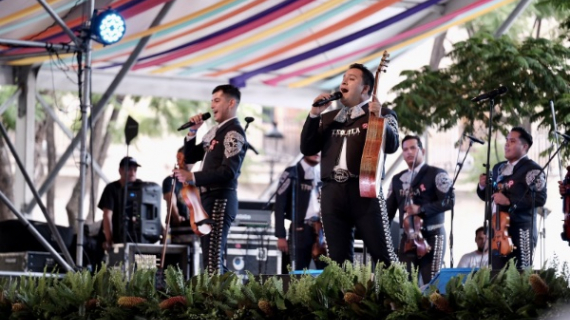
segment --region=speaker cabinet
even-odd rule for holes
[[[126,242],[145,243],[154,243],[158,241],[162,235],[161,212],[162,189],[158,184],[151,182],[141,182],[129,186],[127,194],[127,201],[126,212],[129,217],[129,236]],[[118,231],[122,233],[122,227]]]

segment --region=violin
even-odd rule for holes
[[[418,215],[413,215],[406,212],[403,218],[403,228],[407,238],[404,244],[404,253],[415,252],[419,259],[421,258],[431,251],[431,247],[427,241],[423,237],[421,231],[423,227],[423,219]],[[404,208],[413,205],[412,192],[412,183],[414,179],[415,166],[417,157],[417,153],[416,152],[411,171],[411,175],[408,189],[406,193],[405,204]]]
[[[319,256],[327,254],[327,246],[324,234],[324,230],[322,226],[322,222],[320,220],[313,222],[313,228],[314,232],[315,240],[313,244],[311,253],[314,261],[316,264],[319,260]]]
[[[570,246],[570,166],[568,166],[566,175],[563,181],[561,186],[560,191],[563,201],[563,208],[564,218],[563,231],[561,234],[561,236],[564,241],[568,241]]]
[[[421,230],[423,227],[423,219],[418,215],[412,215],[405,213],[403,221],[403,228],[406,234],[407,238],[406,242],[404,244],[404,253],[415,252],[419,259],[421,258],[431,251],[431,247],[427,241],[423,237]],[[414,203],[410,199],[406,206],[413,204]]]
[[[199,190],[194,186],[184,183],[184,185],[180,192],[183,199],[189,210],[190,225],[194,233],[199,236],[203,236],[209,234],[212,229],[209,217],[205,210],[202,206],[200,198]]]
[[[498,206],[494,205],[495,209],[492,216],[491,222],[493,233],[491,248],[493,255],[507,256],[514,251],[515,247],[513,244],[512,239],[509,235],[508,230],[510,226],[510,216],[508,212],[500,211],[497,210]],[[493,192],[500,192],[504,191],[504,185],[501,183],[494,185]]]

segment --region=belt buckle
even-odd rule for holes
[[[350,177],[350,173],[348,170],[344,169],[337,169],[333,171],[333,178],[336,182],[341,183],[347,182]]]

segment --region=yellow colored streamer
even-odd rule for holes
[[[394,51],[407,46],[415,42],[425,39],[442,32],[454,26],[460,25],[464,23],[472,20],[484,14],[511,3],[516,0],[506,0],[501,2],[451,23],[432,30],[426,33],[407,40],[386,49],[388,51]],[[327,78],[327,77],[336,75],[346,70],[350,64],[346,64],[346,65],[330,70],[320,74],[309,77],[300,81],[294,82],[288,85],[289,88],[295,88],[304,87],[320,80]],[[369,61],[379,58],[383,55],[383,49],[378,52],[363,58],[357,62],[364,64]]]
[[[160,68],[155,69],[151,73],[157,74],[162,73],[176,69],[209,59],[219,55],[228,54],[232,51],[261,40],[267,37],[272,36],[281,31],[311,18],[343,2],[345,0],[333,0],[324,2],[323,4],[281,24],[235,43],[201,55]]]
[[[43,7],[39,4],[35,4],[10,15],[0,19],[0,26],[7,24],[26,16],[34,13],[40,10],[43,10]],[[62,0],[47,0],[49,1],[45,1],[50,5],[54,4]]]

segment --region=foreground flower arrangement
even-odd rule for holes
[[[10,280],[2,279],[0,299],[0,319],[379,319],[502,319],[543,318],[552,319],[565,313],[570,301],[569,276],[566,264],[561,269],[556,263],[535,273],[531,271],[518,272],[512,263],[492,278],[489,268],[451,279],[446,286],[446,295],[441,295],[434,286],[422,293],[417,282],[417,274],[409,275],[402,265],[396,264],[388,268],[379,267],[372,271],[370,266],[338,265],[328,260],[329,265],[318,278],[307,275],[291,279],[287,291],[283,287],[283,281],[276,276],[257,278],[250,274],[246,283],[233,273],[210,276],[204,273],[186,282],[178,269],[169,268],[162,274],[152,270],[139,270],[134,272],[129,282],[119,269],[104,268],[93,275],[88,272],[69,273],[63,278],[51,277],[47,274],[40,278],[26,277]]]

